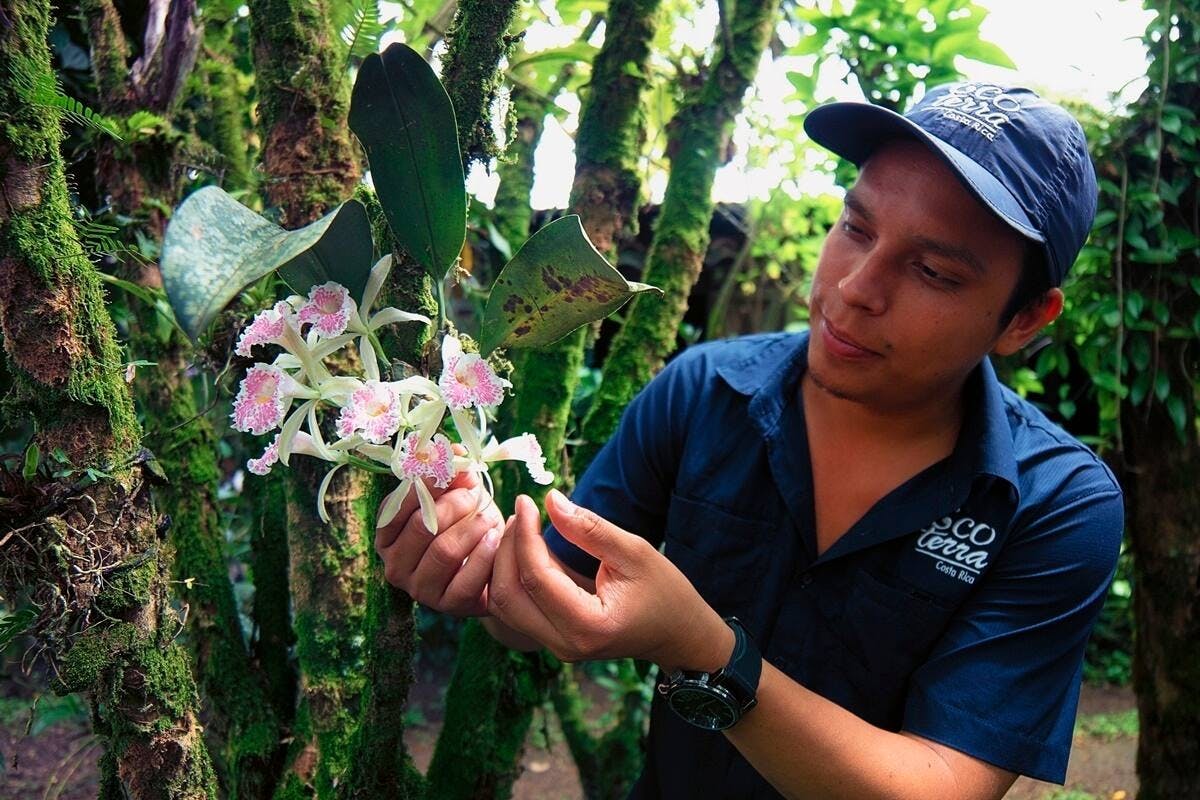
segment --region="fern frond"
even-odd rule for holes
[[[94,131],[109,135],[119,141],[123,141],[119,126],[114,120],[94,111],[79,101],[65,94],[53,76],[41,76],[35,81],[30,94],[30,99],[34,105],[47,108],[56,108],[69,120]]]
[[[341,29],[340,35],[347,48],[348,57],[365,57],[379,50],[381,37],[386,31],[386,26],[381,23],[379,8],[377,0],[352,0],[352,17]]]

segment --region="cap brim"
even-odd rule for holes
[[[804,120],[804,129],[815,142],[860,166],[881,145],[897,139],[911,139],[923,143],[955,173],[966,188],[1003,221],[1023,236],[1039,243],[1045,243],[1045,236],[1039,232],[1012,193],[991,173],[955,147],[929,133],[901,115],[879,106],[854,102],[838,102],[821,106],[811,111]]]

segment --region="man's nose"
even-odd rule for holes
[[[888,263],[886,254],[875,248],[863,255],[841,279],[837,286],[842,301],[848,306],[853,306],[873,315],[881,314],[887,309],[889,286]]]

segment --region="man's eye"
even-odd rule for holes
[[[914,265],[918,272],[926,279],[941,286],[949,288],[957,287],[959,284],[957,280],[934,269],[923,263],[917,262]]]
[[[848,233],[858,235],[864,235],[864,231],[862,229],[848,221],[842,221],[842,229]]]

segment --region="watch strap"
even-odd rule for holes
[[[735,636],[734,648],[727,665],[722,671],[723,677],[731,683],[742,695],[740,699],[747,706],[742,710],[748,710],[756,700],[757,689],[761,675],[762,659],[760,652],[741,622],[733,616],[723,618],[733,631]]]

